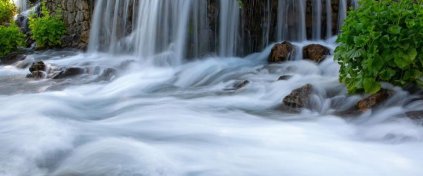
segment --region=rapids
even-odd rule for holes
[[[413,97],[397,87],[397,94],[380,108],[357,117],[347,119],[334,115],[334,110],[352,105],[360,97],[348,97],[344,87],[337,82],[338,65],[330,58],[319,65],[306,61],[292,61],[281,64],[267,65],[266,58],[270,51],[270,46],[261,53],[256,53],[243,58],[232,57],[224,58],[211,56],[205,59],[190,61],[177,66],[158,66],[149,60],[137,60],[134,56],[99,53],[84,54],[71,51],[51,51],[34,54],[29,57],[30,61],[43,60],[47,63],[60,65],[114,67],[129,60],[134,60],[111,81],[98,81],[91,75],[63,81],[29,81],[23,78],[27,71],[13,66],[0,66],[0,101],[2,105],[0,115],[0,176],[58,176],[85,175],[89,176],[176,175],[296,175],[306,176],[319,175],[402,176],[417,176],[423,174],[423,127],[405,117],[404,110],[421,109],[423,102],[417,102],[401,107],[402,102]],[[282,99],[294,89],[310,82],[318,89],[313,108],[297,114],[291,114],[278,110]],[[237,80],[250,80],[247,86],[238,90],[229,90]],[[285,81],[276,81],[279,75],[293,75],[292,79]],[[321,43],[334,48],[333,39]],[[309,42],[295,43],[299,48]]]

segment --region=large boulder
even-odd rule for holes
[[[305,108],[308,106],[309,106],[310,101],[310,97],[313,91],[313,87],[311,84],[307,84],[303,86],[294,90],[287,96],[283,99],[283,105],[291,109],[298,109]]]
[[[358,102],[356,106],[359,111],[364,112],[375,107],[376,107],[387,100],[392,96],[393,92],[385,89],[382,89],[382,90],[361,100]]]
[[[268,58],[268,62],[271,63],[276,63],[286,61],[290,59],[294,56],[295,48],[290,42],[285,41],[281,43],[279,43],[274,45]]]
[[[322,45],[318,44],[312,44],[305,46],[303,49],[303,55],[304,59],[312,60],[313,61],[317,63],[319,63],[325,59],[327,55],[330,55],[330,49]]]

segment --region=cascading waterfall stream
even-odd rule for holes
[[[219,56],[234,56],[236,55],[237,47],[237,41],[239,33],[239,29],[238,31],[240,20],[240,13],[238,1],[222,0],[220,0],[220,10],[219,45]]]
[[[277,31],[277,37],[278,41],[285,40],[304,41],[307,40],[306,29],[306,0],[278,0],[278,8]],[[295,16],[298,18],[291,18]]]
[[[18,9],[19,11],[23,12],[27,10],[28,9],[27,4],[27,0],[13,0],[13,1]]]
[[[339,5],[339,10],[338,25],[338,31],[340,31],[347,14],[347,1],[345,0],[340,0]]]
[[[116,1],[98,1],[94,15],[94,20],[90,38],[89,51],[93,52],[99,50],[117,54],[125,53],[149,60],[164,65],[177,65],[181,63],[186,54],[187,47],[188,29],[199,29],[198,26],[205,25],[198,23],[189,24],[192,6],[196,5],[197,11],[203,11],[197,8],[207,8],[203,3],[194,3],[190,0],[175,0],[171,1],[165,0],[146,0],[142,1],[124,0]],[[127,21],[132,20],[132,22]]]
[[[320,0],[313,0],[313,4],[312,8],[313,14],[312,18],[313,22],[312,37],[313,40],[319,40],[321,39],[322,31],[321,33],[322,23],[322,1]]]
[[[325,2],[326,8],[325,6],[326,10],[326,38],[328,39],[333,36],[332,31],[332,11],[331,0],[326,0]]]

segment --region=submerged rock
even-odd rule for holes
[[[230,88],[224,89],[227,90],[238,90],[244,87],[250,83],[250,81],[246,80],[242,80],[235,82]]]
[[[359,101],[356,106],[359,111],[363,112],[375,107],[376,107],[387,100],[392,96],[392,92],[388,90],[384,89],[382,89],[382,90],[370,96]]]
[[[288,80],[292,78],[292,75],[283,75],[279,77],[278,80],[279,81],[284,80]]]
[[[97,80],[100,81],[109,81],[116,77],[117,73],[117,70],[113,68],[107,68],[101,73],[102,74],[98,76]]]
[[[327,55],[330,55],[330,49],[322,45],[318,44],[311,44],[303,48],[303,55],[304,59],[305,59],[311,60],[317,63],[319,63],[325,59]]]
[[[51,78],[53,79],[61,79],[68,78],[80,75],[85,73],[85,69],[77,67],[72,67],[68,68],[63,69],[65,70],[60,71]]]
[[[310,97],[313,91],[313,87],[311,84],[307,84],[303,86],[294,90],[287,96],[283,99],[283,105],[286,107],[293,109],[298,109],[305,108],[309,105],[310,99]]]
[[[293,55],[294,55],[295,49],[295,48],[290,42],[284,41],[284,42],[277,44],[274,45],[268,58],[268,62],[271,63],[276,63],[285,61],[290,60]]]
[[[42,79],[46,78],[46,73],[43,71],[34,71],[29,74],[25,76],[27,77],[25,78],[38,79]]]
[[[423,110],[421,111],[414,111],[406,112],[406,116],[411,119],[416,120],[423,120]]]

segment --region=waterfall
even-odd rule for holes
[[[339,5],[339,10],[338,25],[338,31],[340,31],[346,17],[347,13],[347,4],[346,0],[340,0]]]
[[[278,5],[277,30],[277,40],[287,40],[304,41],[307,39],[306,34],[306,0],[279,0]]]
[[[190,0],[145,0],[141,1],[127,0],[106,1],[102,0],[98,0],[96,5],[90,38],[89,51],[103,51],[111,53],[119,54],[123,53],[133,55],[148,60],[155,60],[152,62],[165,62],[161,64],[177,65],[182,62],[182,58],[186,56],[188,33],[195,32],[199,32],[198,21],[202,21],[197,16],[196,23],[189,24],[192,9],[198,9],[194,14],[203,13],[199,8],[208,8],[202,3],[194,3]],[[194,37],[198,42],[200,34]]]
[[[325,5],[326,5],[325,9],[326,7],[326,38],[328,38],[332,37],[332,11],[331,0],[326,0]]]
[[[145,0],[141,1],[135,0],[117,0],[113,1],[97,0],[92,22],[89,46],[89,52],[105,52],[113,54],[125,54],[134,56],[146,61],[167,65],[177,65],[190,58],[198,58],[211,53],[224,57],[244,55],[262,49],[272,42],[286,40],[301,42],[307,40],[307,28],[310,24],[306,25],[306,16],[312,14],[307,19],[312,19],[311,30],[311,39],[316,40],[322,39],[322,30],[327,29],[324,35],[327,39],[333,35],[332,24],[332,15],[331,0],[278,0],[277,9],[274,9],[276,1],[267,0],[258,2],[252,1],[253,8],[259,8],[254,15],[261,15],[259,26],[248,26],[256,29],[241,29],[241,24],[245,24],[244,18],[248,10],[242,10],[238,0],[218,0],[214,1],[206,0]],[[341,25],[346,16],[347,0],[341,0],[339,10],[339,22]],[[323,26],[323,3],[325,2],[326,26]],[[312,2],[311,11],[307,11],[307,2]],[[245,47],[244,42],[251,42],[246,45],[255,45]],[[258,32],[253,34],[250,32]]]
[[[219,37],[219,50],[218,52],[219,56],[233,56],[236,54],[237,48],[238,31],[240,20],[240,8],[237,0],[220,0],[220,14]]]
[[[14,3],[18,9],[18,10],[22,12],[26,11],[28,7],[27,6],[27,1],[25,0],[13,0],[14,2]]]
[[[312,39],[315,40],[320,40],[321,38],[322,16],[322,1],[320,0],[313,0],[313,7],[312,5],[313,11],[313,17],[312,15],[313,20]]]

